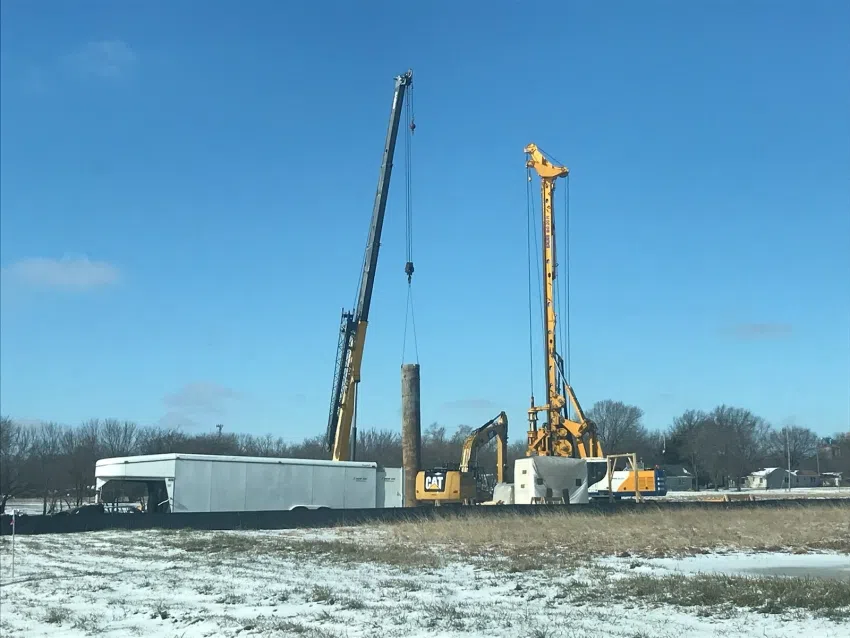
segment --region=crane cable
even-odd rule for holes
[[[405,271],[408,283],[403,339],[402,356],[402,364],[405,363],[408,321],[411,323],[412,330],[415,360],[419,365],[418,341],[416,331],[413,294],[412,289],[412,277],[414,272],[413,255],[413,235],[412,224],[413,220],[412,207],[412,139],[416,127],[413,106],[413,89],[410,87],[405,105],[406,117],[408,121],[407,133],[405,137],[405,220],[406,246],[406,258]]]
[[[559,323],[559,339],[563,346],[566,355],[564,359],[565,367],[564,371],[567,383],[571,383],[571,351],[570,316],[570,192],[570,173],[565,176],[565,194],[563,210],[564,231],[562,235],[565,245],[565,276],[561,285],[560,281],[556,291],[556,304],[558,315],[563,318]],[[559,166],[565,166],[565,164],[540,148],[541,153],[548,157],[553,163]],[[566,312],[562,312],[562,300],[565,300]],[[571,405],[567,404],[568,415],[571,409]],[[555,246],[559,243],[556,238]],[[556,268],[561,264],[556,263]]]
[[[526,221],[527,231],[527,268],[528,290],[528,328],[530,387],[530,393],[532,404],[534,401],[534,370],[533,341],[534,287],[532,273],[532,244],[537,242],[532,242],[532,232],[536,241],[536,233],[534,229],[533,198],[531,168],[526,168],[526,201],[527,217]]]
[[[566,177],[566,187],[564,213],[565,228],[564,232],[566,248],[566,270],[565,285],[566,307],[565,324],[566,372],[567,382],[571,384],[571,341],[570,318],[570,299],[571,295],[570,284],[571,273],[570,260],[570,177],[568,173]]]
[[[529,305],[529,347],[532,390],[531,394],[533,399],[534,377],[533,336],[534,310],[535,302],[539,313],[537,320],[543,335],[546,335],[546,314],[542,290],[538,283],[543,281],[542,261],[540,257],[542,249],[542,216],[537,224],[536,222],[534,190],[532,186],[532,176],[531,169],[527,168],[527,205],[528,227],[528,273],[529,281],[528,285]],[[547,354],[546,340],[544,337],[543,344],[542,361],[546,362]],[[532,259],[536,265],[536,270],[538,286],[534,285]],[[537,235],[540,228],[540,237]]]
[[[559,323],[559,339],[566,351],[564,371],[567,383],[571,384],[571,339],[570,316],[571,312],[570,267],[570,174],[566,178],[563,212],[564,226],[563,237],[565,244],[565,266],[566,271],[563,284],[559,283],[555,291],[557,312],[563,319]],[[528,286],[529,318],[529,344],[531,395],[533,399],[534,390],[533,324],[534,288],[532,279],[532,254],[538,252],[537,232],[533,224],[533,198],[531,170],[527,168],[527,224]],[[540,148],[541,152],[557,165],[563,166],[564,164]],[[568,403],[566,407],[566,416],[570,418],[572,406]],[[538,259],[538,280],[543,281]],[[545,330],[545,317],[541,312],[541,324]],[[566,302],[566,311],[562,313],[562,299]]]
[[[563,373],[567,384],[571,384],[571,341],[570,318],[570,279],[571,275],[570,268],[570,173],[565,176],[565,192],[563,212],[564,229],[561,236],[565,245],[565,274],[559,281],[556,291],[556,304],[558,315],[562,319],[559,323],[559,340],[566,354],[562,358],[564,365]],[[568,401],[564,409],[566,418],[572,418],[572,404]],[[540,149],[555,165],[566,166],[561,161]],[[566,311],[562,312],[562,300],[566,306]],[[553,210],[553,220],[557,211]],[[556,237],[555,246],[559,243]],[[556,263],[556,268],[561,264]]]

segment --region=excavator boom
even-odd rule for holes
[[[470,465],[473,453],[496,437],[497,471],[497,482],[503,482],[504,480],[507,451],[507,414],[503,411],[496,417],[475,430],[465,439],[463,446],[460,467],[460,471],[465,473],[470,471]]]

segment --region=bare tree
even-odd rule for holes
[[[63,429],[60,425],[54,422],[45,422],[38,427],[34,442],[33,455],[37,463],[39,475],[39,485],[43,502],[43,515],[54,509],[58,500],[58,494],[57,489],[61,488],[62,478],[62,471],[58,462],[61,454],[61,442],[64,434]]]
[[[119,457],[132,455],[136,451],[137,443],[137,433],[138,429],[135,423],[128,421],[120,421],[116,419],[105,419],[100,426],[100,436],[103,453],[108,457]]]
[[[32,450],[32,429],[23,426],[6,417],[0,417],[0,513],[4,512],[8,500],[17,496],[28,487],[25,475],[25,467]]]
[[[328,453],[325,444],[325,439],[324,435],[317,435],[317,436],[305,439],[300,445],[291,447],[292,458],[323,459],[328,458]]]
[[[637,447],[643,444],[647,436],[646,430],[642,423],[643,412],[639,407],[626,404],[620,401],[604,400],[595,403],[587,413],[587,417],[593,420],[597,425],[599,437],[604,453],[626,453],[636,451]]]
[[[829,469],[826,471],[842,472],[846,480],[850,479],[850,431],[835,434],[829,441],[829,456],[826,464]]]
[[[160,428],[152,426],[139,429],[137,436],[137,448],[139,454],[158,454],[180,452],[189,452],[186,448],[189,440],[188,436],[176,428]]]
[[[372,430],[358,430],[357,460],[376,462],[382,465],[391,467],[402,465],[402,456],[401,433],[388,430]]]
[[[794,425],[771,432],[767,444],[768,452],[773,462],[784,468],[787,463],[787,459],[790,450],[790,460],[792,469],[799,469],[803,460],[816,456],[819,442],[819,437],[809,428]]]
[[[707,450],[702,448],[702,444],[706,438],[704,425],[708,418],[705,412],[697,410],[688,410],[674,420],[673,424],[668,433],[667,454],[668,462],[680,462],[689,466],[696,479],[695,487],[699,489],[700,477],[705,478],[709,464]]]
[[[101,458],[100,423],[96,418],[84,423],[77,428],[68,428],[63,434],[61,441],[61,452],[64,457],[64,465],[66,469],[66,478],[74,506],[81,506],[85,499],[90,493],[90,489],[95,479],[95,467],[97,460]]]
[[[716,452],[715,467],[716,481],[718,485],[725,479],[734,479],[736,487],[740,490],[741,478],[763,461],[770,428],[766,421],[745,409],[723,405],[714,409],[709,416],[708,424],[713,430],[717,440],[713,442],[712,449]]]
[[[446,427],[433,422],[423,433],[422,440],[422,456],[421,460],[423,467],[431,468],[449,465],[458,463],[460,459],[460,448],[452,441],[452,437],[447,437]]]

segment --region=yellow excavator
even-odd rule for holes
[[[418,472],[416,479],[416,499],[425,504],[441,505],[446,504],[475,504],[487,500],[491,494],[490,486],[484,486],[484,473],[472,465],[473,454],[494,439],[496,440],[496,466],[495,479],[498,484],[506,481],[507,437],[508,420],[505,411],[472,432],[464,441],[460,464],[454,467],[437,468]]]

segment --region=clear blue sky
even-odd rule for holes
[[[341,306],[352,305],[370,216],[395,74],[414,68],[416,119],[413,171],[415,290],[424,422],[478,424],[505,408],[516,439],[524,436],[529,380],[524,146],[533,140],[571,168],[571,368],[573,385],[585,407],[609,397],[642,406],[648,427],[665,427],[686,408],[710,409],[722,403],[746,407],[779,425],[791,419],[825,434],[850,427],[850,5],[840,0],[803,1],[556,3],[545,9],[522,2],[99,2],[42,4],[11,0],[2,2],[2,135],[0,140],[2,225],[2,412],[14,417],[74,423],[93,416],[187,425],[198,432],[223,421],[228,429],[297,438],[324,433]],[[405,299],[404,174],[399,155],[390,196],[361,385],[360,425],[398,428]]]

